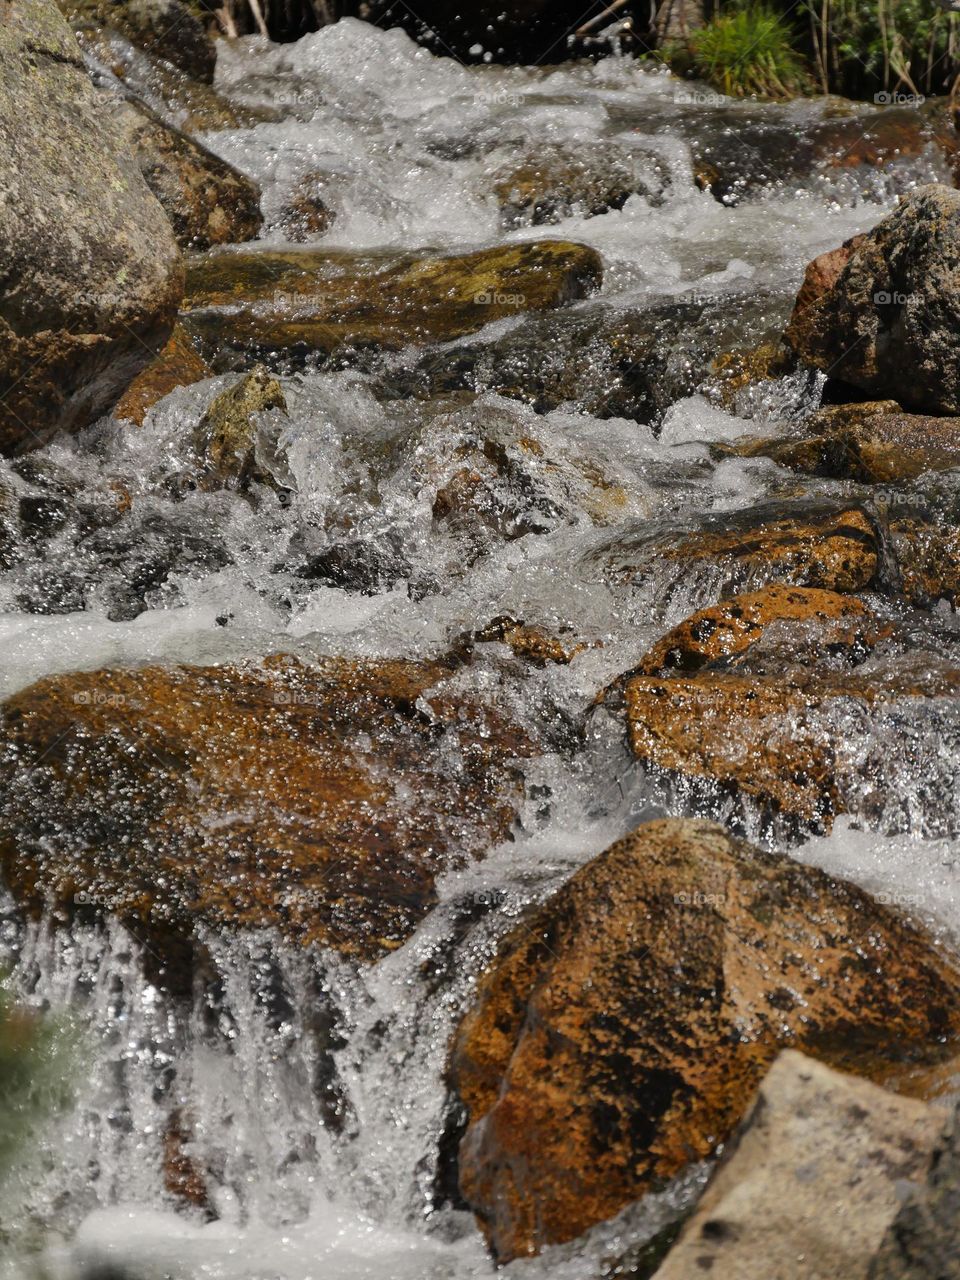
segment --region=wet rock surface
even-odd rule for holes
[[[57,0],[70,25],[82,29],[88,27],[114,29],[143,50],[171,64],[197,81],[212,84],[216,60],[216,48],[206,29],[189,5],[176,0]]]
[[[627,152],[592,155],[548,145],[532,156],[503,168],[494,178],[494,192],[501,206],[503,223],[508,227],[546,225],[559,222],[572,215],[590,217],[621,208],[633,194],[642,194],[653,204],[662,201],[663,190],[652,189],[648,169]],[[660,176],[664,187],[670,179]]]
[[[891,1094],[862,1079],[838,1073],[795,1051],[786,1051],[772,1065],[746,1118],[726,1149],[721,1164],[655,1280],[695,1280],[710,1272],[753,1280],[795,1280],[814,1275],[824,1280],[865,1280],[879,1240],[896,1215],[905,1188],[922,1181],[941,1122],[940,1113],[925,1104]]]
[[[833,269],[820,273],[827,287],[816,300],[800,301],[785,336],[800,358],[875,398],[891,397],[919,413],[954,414],[960,411],[960,344],[956,338],[960,308],[957,280],[960,269],[960,194],[944,186],[928,185],[906,195],[895,212],[855,243],[844,246],[850,257],[832,282]]]
[[[167,214],[179,245],[184,249],[202,251],[217,245],[244,242],[255,238],[261,229],[260,192],[255,183],[187,135],[167,124],[151,109],[132,98],[114,103],[112,113],[125,144],[136,156],[145,181]]]
[[[148,412],[158,401],[179,387],[196,383],[211,375],[211,369],[200,356],[182,325],[177,323],[168,342],[156,352],[155,358],[130,384],[112,411],[116,418],[142,425]]]
[[[150,358],[151,344],[162,345],[170,334],[183,283],[182,268],[170,228],[135,164],[102,120],[102,108],[87,75],[77,45],[52,0],[37,0],[37,4],[7,6],[0,23],[0,164],[6,174],[7,197],[0,212],[0,254],[10,265],[0,292],[0,451],[9,453],[37,447],[56,429],[77,430],[107,411]]]
[[[600,256],[588,247],[557,240],[478,251],[461,257],[376,256],[314,250],[264,251],[248,254],[210,255],[189,263],[185,322],[205,342],[264,352],[293,350],[320,354],[358,347],[398,349],[408,344],[453,339],[506,316],[561,306],[595,292],[603,278]]]
[[[509,935],[478,987],[475,1004],[459,1029],[452,1051],[451,1080],[470,1116],[460,1151],[460,1187],[501,1262],[571,1238],[710,1151],[731,1133],[780,1046],[797,1047],[835,1065],[857,1066],[879,1077],[901,1056],[938,1056],[960,1028],[959,976],[914,926],[853,887],[781,857],[760,852],[709,822],[668,820],[648,823],[592,861]]]
[[[102,671],[46,680],[3,704],[1,761],[5,797],[0,825],[0,852],[6,881],[23,906],[36,910],[45,902],[69,916],[83,903],[120,920],[150,941],[168,983],[182,983],[183,948],[206,926],[230,930],[273,928],[297,943],[325,946],[368,959],[400,944],[435,901],[434,878],[507,835],[521,791],[514,762],[531,751],[526,732],[476,702],[442,690],[449,667],[405,662],[301,661],[280,657],[240,666]]]

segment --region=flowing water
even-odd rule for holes
[[[818,382],[797,376],[766,382],[724,409],[707,374],[713,354],[774,335],[783,325],[807,260],[876,222],[909,186],[944,175],[932,152],[879,171],[830,167],[797,173],[784,141],[825,119],[825,104],[736,105],[626,58],[553,69],[469,69],[416,48],[405,36],[345,22],[284,48],[246,39],[220,56],[219,88],[276,118],[250,129],[206,135],[206,143],[263,184],[266,242],[282,243],[282,209],[299,182],[313,174],[336,219],[320,243],[341,248],[465,249],[546,235],[586,242],[603,254],[603,292],[557,316],[497,323],[469,342],[497,353],[512,334],[586,362],[578,391],[546,412],[487,388],[401,395],[423,371],[423,352],[407,351],[362,368],[287,367],[283,381],[289,414],[262,415],[278,486],[256,496],[185,489],[191,429],[230,373],[172,394],[137,432],[109,421],[0,470],[0,490],[32,500],[38,523],[29,536],[0,543],[0,637],[4,696],[49,673],[159,660],[213,662],[280,651],[369,656],[431,656],[501,613],[572,634],[587,646],[568,667],[521,668],[501,645],[488,644],[463,678],[473,690],[541,730],[548,749],[526,766],[528,802],[515,838],[440,884],[440,904],[404,947],[371,967],[287,949],[270,936],[207,939],[219,978],[190,1004],[171,1000],[147,981],[137,946],[119,927],[23,925],[8,906],[0,938],[13,992],[62,1020],[75,1105],[49,1123],[0,1192],[6,1247],[0,1277],[170,1276],[185,1280],[465,1280],[494,1274],[470,1214],[444,1203],[445,1059],[450,1035],[497,940],[522,911],[645,815],[684,807],[635,772],[614,724],[586,713],[598,691],[633,664],[666,628],[717,597],[717,575],[701,566],[651,563],[627,581],[609,567],[626,546],[798,492],[797,480],[767,461],[714,460],[706,444],[789,422],[817,402]],[[959,716],[944,708],[909,722],[913,753],[888,751],[902,725],[845,725],[848,752],[888,755],[897,808],[860,813],[792,852],[912,907],[948,935],[960,929]],[[501,170],[553,146],[604,156],[636,173],[637,195],[603,216],[562,215],[552,226],[505,225],[494,189]],[[609,1274],[689,1203],[705,1177],[699,1168],[577,1243],[507,1269],[518,1280],[583,1280]],[[663,360],[652,411],[627,419],[596,391],[608,373],[582,353],[577,326],[659,308]],[[435,496],[460,465],[458,449],[511,448],[520,437],[539,446],[516,456],[498,500],[510,519],[471,523],[435,520]],[[769,133],[783,176],[721,201],[695,184],[692,148],[709,138],[721,149]],[[178,1211],[163,1185],[163,1140],[175,1115],[189,1116],[191,1150],[212,1176],[215,1220]],[[303,568],[345,541],[361,548],[352,582]],[[932,661],[960,643],[949,613],[915,623]],[[817,481],[817,494],[850,495],[853,486]],[[117,491],[137,500],[115,520]]]

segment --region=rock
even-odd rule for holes
[[[633,754],[655,775],[708,803],[723,797],[747,800],[764,823],[779,822],[789,830],[829,830],[837,813],[873,810],[878,817],[895,799],[889,769],[896,766],[883,750],[879,727],[892,718],[935,716],[945,701],[954,705],[960,689],[960,670],[933,668],[919,671],[827,672],[753,675],[730,671],[703,671],[691,676],[628,678],[623,686],[628,737]],[[919,760],[927,759],[931,793],[937,776],[935,746],[917,729],[912,749]],[[955,818],[944,798],[943,818],[948,824]],[[930,795],[934,810],[941,801]]]
[[[454,1039],[449,1078],[469,1117],[460,1149],[460,1187],[501,1263],[573,1238],[712,1151],[728,1138],[780,1047],[793,1047],[881,1079],[901,1057],[940,1058],[960,1028],[960,972],[917,927],[856,888],[780,855],[763,853],[708,822],[666,820],[645,824],[574,874],[567,884],[506,937]]]
[[[710,581],[717,595],[753,589],[775,582],[842,592],[862,591],[873,583],[880,567],[878,535],[870,518],[861,508],[826,500],[803,499],[775,502],[704,518],[696,531],[681,530],[651,538],[645,525],[638,528],[635,538],[621,531],[611,543],[589,555],[613,581],[638,583],[665,570],[688,575],[697,574]]]
[[[58,430],[76,431],[108,411],[170,333],[183,287],[182,267],[171,231],[161,208],[147,188],[131,155],[126,154],[102,118],[102,106],[90,81],[78,49],[53,0],[31,0],[29,7],[17,1],[0,14],[0,169],[5,173],[5,199],[0,208],[0,258],[7,264],[0,290],[0,452],[11,453],[34,448]]]
[[[263,220],[260,208],[260,190],[253,181],[195,141],[166,123],[145,105],[134,100],[119,100],[114,103],[114,114],[125,143],[135,154],[146,183],[162,205],[172,225],[179,245],[184,249],[205,250],[217,245],[248,241],[258,236]]]
[[[114,417],[142,425],[149,410],[160,400],[181,386],[187,386],[211,376],[212,371],[196,351],[189,336],[181,325],[177,324],[168,342],[157,352],[154,360],[131,383],[113,410]]]
[[[960,1107],[956,1107],[936,1143],[925,1184],[908,1198],[891,1224],[869,1269],[867,1280],[957,1280],[960,1275]]]
[[[192,78],[168,62],[137,47],[118,32],[78,18],[73,23],[78,41],[95,75],[109,87],[116,79],[138,100],[144,102],[166,122],[188,134],[239,128],[250,128],[266,119],[277,118],[276,113],[235,103],[204,82]]]
[[[494,191],[501,207],[504,226],[509,228],[557,223],[571,216],[591,217],[621,208],[633,194],[644,194],[651,203],[661,203],[669,179],[654,169],[648,157],[606,149],[594,152],[547,144],[534,155],[503,167],[494,176]]]
[[[329,230],[334,220],[334,214],[324,202],[320,194],[323,184],[323,175],[317,171],[305,174],[287,200],[276,219],[278,227],[289,241],[301,243],[320,237]]]
[[[305,249],[205,255],[189,263],[186,309],[187,326],[207,342],[258,352],[295,351],[328,353],[351,348],[397,349],[412,343],[446,341],[474,331],[495,320],[533,310],[549,309],[586,296],[599,288],[603,270],[599,254],[584,246],[558,240],[497,247],[457,257],[431,257],[386,253],[379,255]]]
[[[862,483],[896,483],[911,480],[929,471],[949,470],[960,466],[960,417],[937,417],[904,413],[894,401],[884,401],[826,407],[809,416],[802,425],[803,434],[737,443],[719,448],[718,453],[743,457],[767,456],[792,471],[835,479],[847,479]]]
[[[864,1080],[841,1074],[794,1051],[785,1051],[772,1065],[746,1118],[655,1280],[699,1280],[707,1274],[750,1280],[867,1280],[871,1257],[897,1211],[904,1186],[923,1177],[940,1123],[937,1112],[922,1103],[896,1096]],[[903,1280],[907,1273],[899,1270],[890,1276]],[[943,1276],[941,1271],[918,1274]]]
[[[891,107],[879,111],[837,99],[833,111],[814,120],[778,119],[762,109],[755,114],[740,107],[717,107],[706,113],[699,109],[680,122],[689,140],[696,184],[728,206],[761,192],[783,186],[827,188],[844,173],[861,169],[865,185],[872,170],[883,175],[887,183],[906,191],[915,179],[912,170],[901,165],[935,149],[943,156],[945,170],[956,164],[957,137],[947,121],[912,107]]]
[[[789,347],[798,352],[817,341],[816,327],[818,323],[820,304],[830,295],[854,254],[863,242],[864,236],[860,235],[852,238],[839,247],[821,254],[808,264],[794,306],[785,336],[785,340]]]
[[[577,655],[585,650],[587,646],[553,634],[540,627],[528,625],[508,615],[502,615],[493,619],[483,627],[463,637],[462,642],[465,649],[470,653],[477,643],[500,643],[506,645],[517,657],[526,660],[536,667],[545,668],[548,664],[568,665]]]
[[[850,256],[834,281],[814,300],[799,306],[786,330],[785,339],[801,360],[875,398],[894,397],[907,408],[923,413],[950,414],[960,413],[960,192],[931,183],[904,196],[897,210],[857,242],[844,247]]]
[[[568,403],[598,418],[621,417],[654,424],[677,399],[693,394],[708,377],[718,352],[732,339],[742,343],[744,332],[780,333],[782,308],[771,298],[757,297],[746,303],[733,330],[729,322],[729,307],[700,303],[676,303],[639,310],[584,306],[571,311],[533,315],[501,337],[461,344],[438,352],[429,351],[409,370],[391,371],[380,379],[385,396],[426,396],[453,390],[492,391],[529,403],[539,412],[548,412]]]
[[[25,910],[39,911],[44,902],[64,919],[82,902],[97,914],[111,914],[148,943],[165,985],[189,990],[196,936],[204,930],[274,929],[290,942],[327,947],[367,960],[400,945],[435,902],[434,878],[506,837],[522,791],[514,760],[533,751],[529,735],[491,709],[442,687],[452,668],[441,663],[317,660],[314,664],[280,656],[234,666],[121,669],[49,677],[0,706],[0,862],[8,889]]]
[[[176,0],[57,0],[70,25],[115,29],[136,46],[176,67],[195,80],[209,84],[213,83],[216,60],[216,48],[205,27],[186,4]]]
[[[767,627],[778,622],[802,622],[815,626],[819,645],[868,651],[872,646],[870,634],[879,629],[873,615],[860,600],[835,592],[776,584],[751,593],[741,594],[699,611],[670,631],[650,650],[637,669],[636,674],[661,675],[673,672],[695,672],[715,664],[729,666],[762,636]]]
[[[242,490],[255,481],[264,482],[273,479],[258,465],[256,455],[257,433],[256,415],[273,409],[286,414],[287,406],[280,383],[260,366],[219,394],[209,406],[200,421],[196,430],[195,447],[203,462],[198,486],[205,489],[229,488]]]
[[[917,607],[928,608],[943,599],[951,604],[960,599],[960,527],[951,511],[944,512],[926,504],[895,500],[887,506],[884,528],[891,562],[892,577],[891,586]]]

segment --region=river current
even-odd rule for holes
[[[590,389],[547,413],[492,391],[409,398],[397,392],[424,353],[408,350],[365,369],[291,368],[283,372],[288,411],[276,444],[294,501],[253,504],[237,493],[169,495],[186,436],[229,373],[170,395],[136,432],[105,420],[78,440],[58,439],[37,455],[95,502],[107,479],[149,496],[91,549],[57,533],[0,571],[0,692],[6,696],[51,673],[157,660],[207,662],[272,653],[423,657],[445,653],[453,638],[505,613],[554,631],[565,627],[587,646],[569,666],[510,672],[497,645],[462,677],[470,689],[528,722],[580,725],[596,694],[670,626],[717,598],[708,570],[658,566],[628,585],[597,568],[619,539],[697,523],[795,492],[796,480],[767,460],[715,459],[706,445],[780,427],[817,403],[818,382],[797,376],[771,380],[725,404],[701,373],[714,353],[775,335],[785,322],[807,261],[878,222],[903,190],[945,175],[933,152],[878,169],[836,167],[795,174],[785,141],[781,179],[760,182],[724,202],[696,184],[692,146],[707,135],[729,151],[739,135],[799,136],[830,115],[831,103],[737,104],[627,57],[554,68],[467,68],[417,48],[406,36],[346,21],[284,47],[249,38],[221,51],[217,87],[241,103],[274,109],[275,121],[202,139],[263,186],[266,243],[283,244],[282,208],[305,175],[317,175],[334,220],[320,246],[462,252],[504,241],[555,237],[587,243],[603,255],[604,287],[570,314],[679,307],[666,351],[662,409],[646,424],[601,413]],[[15,1248],[0,1264],[2,1280],[120,1275],[143,1280],[478,1280],[495,1274],[471,1215],[441,1204],[448,1039],[497,940],[521,912],[640,819],[672,805],[638,775],[615,728],[593,717],[577,751],[561,745],[526,764],[528,803],[515,838],[440,883],[440,905],[401,949],[372,966],[287,950],[269,937],[207,940],[221,979],[218,992],[184,1008],[149,984],[135,945],[119,928],[23,926],[9,908],[0,926],[11,991],[61,1020],[76,1094],[71,1108],[48,1122],[1,1193],[0,1216]],[[943,759],[946,799],[901,821],[841,819],[831,834],[788,847],[791,854],[911,906],[946,936],[960,931],[960,844],[956,840],[955,758]],[[517,538],[492,528],[466,550],[461,533],[432,519],[437,474],[451,467],[454,442],[493,434],[536,440],[524,488],[539,513],[535,530]],[[615,157],[642,178],[624,206],[595,217],[566,216],[547,226],[505,225],[494,187],[503,167],[553,148]],[[590,1280],[654,1234],[694,1197],[706,1173],[699,1168],[581,1241],[506,1269],[512,1280]],[[163,1138],[174,1110],[189,1114],[199,1162],[216,1173],[215,1222],[179,1213],[163,1187]],[[334,517],[391,564],[361,591],[305,578],[294,567],[324,546]],[[556,343],[555,316],[533,321],[530,342]],[[507,320],[469,340],[494,344],[525,321]],[[923,789],[905,762],[901,790],[907,803]],[[598,514],[595,474],[619,496]],[[849,492],[850,485],[820,481],[816,493]]]

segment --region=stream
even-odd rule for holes
[[[118,486],[141,496],[121,520],[81,538],[75,520],[52,521],[0,563],[0,694],[6,697],[53,673],[162,661],[211,664],[281,652],[313,656],[437,658],[460,636],[506,614],[583,644],[570,665],[525,666],[491,643],[459,677],[463,689],[540,730],[543,753],[524,762],[526,800],[514,837],[438,883],[439,903],[404,945],[372,965],[283,943],[266,932],[204,939],[218,978],[182,1001],[151,985],[140,946],[117,925],[21,920],[10,901],[0,903],[0,964],[16,997],[58,1019],[70,1064],[73,1104],[46,1124],[0,1193],[0,1219],[11,1243],[0,1263],[3,1280],[477,1280],[497,1274],[470,1213],[442,1193],[449,1170],[446,1059],[450,1037],[500,936],[580,866],[645,817],[690,809],[640,774],[611,718],[588,714],[597,695],[670,627],[717,598],[717,577],[704,563],[655,562],[633,579],[610,570],[622,546],[770,502],[859,494],[852,481],[803,480],[762,458],[716,458],[707,445],[780,430],[817,405],[823,380],[799,373],[772,378],[724,399],[709,368],[714,355],[775,337],[783,328],[808,260],[877,223],[903,191],[946,175],[933,149],[881,168],[796,167],[788,141],[830,118],[831,103],[736,104],[626,57],[553,68],[467,68],[351,19],[282,47],[249,37],[221,50],[216,87],[240,104],[271,109],[274,121],[202,136],[205,144],[262,184],[266,244],[283,246],[282,211],[300,180],[315,173],[335,221],[318,244],[329,248],[465,251],[503,242],[559,238],[585,243],[603,255],[601,293],[560,311],[498,321],[467,340],[367,359],[354,368],[300,361],[278,366],[289,416],[268,423],[289,500],[178,489],[184,441],[214,394],[237,376],[229,371],[169,395],[136,431],[106,419],[76,439],[61,437],[24,460],[0,462],[0,484],[42,499],[54,475],[93,516]],[[918,709],[910,740],[936,735],[937,752],[888,750],[898,809],[850,814],[827,835],[797,841],[758,826],[753,837],[916,910],[944,939],[960,935],[960,713],[927,723]],[[493,188],[503,167],[553,148],[587,151],[635,171],[637,194],[599,217],[563,211],[549,225],[506,224]],[[509,1280],[595,1280],[608,1275],[694,1201],[708,1171],[700,1166],[578,1241],[506,1267]],[[547,410],[491,388],[424,384],[467,344],[499,361],[515,331],[521,346],[584,362],[578,394]],[[619,415],[582,334],[626,314],[654,314],[662,361],[646,422]],[[512,518],[473,525],[435,519],[436,490],[458,467],[458,445],[533,440],[505,501]],[[212,1214],[181,1213],[164,1186],[163,1145],[173,1115],[189,1115],[191,1151],[212,1175]],[[783,176],[736,190],[725,202],[696,184],[693,148],[706,140],[743,166],[764,140]],[[356,549],[348,575],[311,575],[302,568],[344,537]],[[930,646],[960,645],[960,628],[944,607]]]

